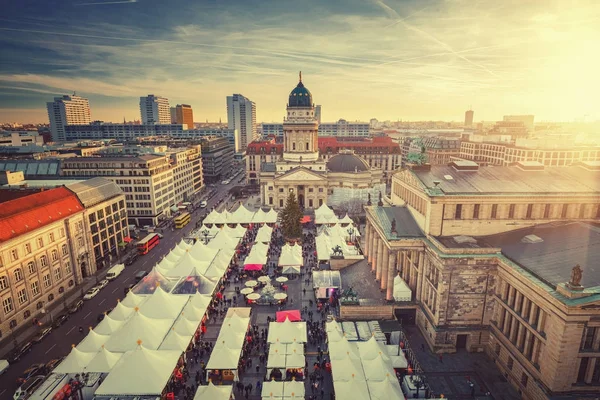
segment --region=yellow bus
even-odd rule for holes
[[[177,216],[174,220],[175,224],[175,228],[179,229],[182,228],[190,222],[191,218],[191,214],[187,212],[185,212]]]

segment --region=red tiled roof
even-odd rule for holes
[[[320,137],[318,140],[319,151],[323,152],[330,146],[336,153],[341,148],[345,149],[360,148],[387,148],[391,150],[399,147],[398,143],[395,143],[391,137],[385,136],[376,136],[378,137],[366,138],[349,138],[327,137]]]
[[[4,202],[0,206],[0,242],[6,241],[64,218],[83,210],[84,208],[74,193],[63,187],[47,190],[17,199]]]

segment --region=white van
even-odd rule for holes
[[[115,279],[122,273],[125,268],[125,264],[117,264],[111,268],[107,273],[106,278],[107,280],[111,281]]]
[[[200,208],[204,208],[207,207],[207,201],[201,201],[200,204]]]
[[[1,360],[0,361],[0,375],[2,375],[9,367],[9,363],[7,360],[3,359]]]

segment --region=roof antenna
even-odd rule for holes
[[[302,83],[302,74],[300,70],[299,73],[299,82]]]

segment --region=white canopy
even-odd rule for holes
[[[106,373],[110,372],[123,355],[122,353],[114,353],[102,348],[86,366],[84,369],[84,372],[91,372]]]
[[[285,353],[276,350],[274,351],[270,351],[268,355],[267,362],[267,367],[268,369],[277,368],[281,368],[281,369],[285,368],[286,364],[286,357]]]
[[[360,355],[362,360],[372,360],[380,356],[389,362],[389,358],[388,351],[384,344],[376,340],[374,336],[370,336],[372,337],[367,341],[357,343]]]
[[[359,351],[354,343],[350,343],[344,336],[338,341],[328,343],[329,349],[329,355],[332,360],[338,360],[345,359],[349,357],[356,360],[360,359]]]
[[[247,224],[252,223],[253,219],[255,213],[249,210],[242,203],[235,211],[231,213],[228,223],[234,223]]]
[[[237,370],[238,364],[250,318],[236,315],[235,311],[238,308],[230,308],[231,314],[228,313],[224,320],[220,331],[206,368],[210,370],[218,369]],[[240,312],[245,314],[243,307]]]
[[[339,219],[339,223],[344,224],[353,224],[354,221],[348,216],[348,213],[346,213],[346,214],[343,218]]]
[[[185,336],[190,336],[194,334],[198,328],[198,322],[192,321],[184,317],[179,317],[173,326],[173,330],[178,333]]]
[[[404,400],[405,398],[403,394],[399,383],[395,375],[388,376],[382,381],[368,381],[367,384],[369,389],[370,395],[372,400]]]
[[[98,352],[103,345],[110,339],[110,335],[101,335],[97,333],[91,329],[84,339],[75,347],[80,351],[94,353]]]
[[[267,212],[266,212],[261,209],[258,210],[258,211],[254,213],[252,221],[254,223],[265,223],[267,219]]]
[[[263,225],[263,226],[259,228],[255,241],[257,242],[268,243],[271,241],[273,229],[267,225]]]
[[[393,285],[394,283],[393,290],[393,296],[395,301],[411,301],[412,297],[412,292],[410,288],[406,282],[398,275],[394,278]]]
[[[129,307],[131,308],[139,306],[145,301],[149,298],[148,297],[139,295],[136,294],[131,291],[129,291],[126,296],[124,300],[121,302],[125,307]]]
[[[367,360],[363,359],[362,362],[363,368],[365,375],[366,381],[383,381],[386,377],[393,376],[395,377],[395,373],[389,362],[389,359],[386,361],[381,355],[371,360]]]
[[[302,250],[301,245],[296,245],[292,246],[287,243],[281,248],[281,253],[278,264],[280,266],[299,266],[303,265]]]
[[[205,218],[203,221],[204,224],[208,224],[225,223],[223,222],[221,213],[219,212],[215,209],[213,209]]]
[[[197,241],[189,250],[189,254],[194,260],[198,260],[204,263],[210,263],[214,259],[218,252],[218,249],[216,249],[204,244],[205,243],[201,241]]]
[[[268,341],[270,343],[307,343],[307,335],[306,322],[291,322],[286,318],[284,322],[281,323],[277,322],[272,322],[269,324]]]
[[[361,361],[348,356],[345,358],[332,360],[332,373],[334,382],[337,381],[364,380],[365,378],[361,362]]]
[[[283,397],[284,389],[284,385],[286,382],[281,381],[277,381],[271,380],[273,381],[267,381],[263,382],[262,390],[261,395],[263,399],[277,398],[280,399]]]
[[[215,346],[211,354],[208,362],[206,368],[211,370],[218,369],[226,369],[228,370],[237,369],[238,364],[241,351],[241,347],[239,350],[227,348],[226,346]]]
[[[239,237],[230,235],[229,232],[221,231],[208,243],[207,247],[212,249],[235,248],[239,242]]]
[[[244,265],[251,264],[263,264],[263,265],[267,262],[268,258],[268,245],[259,242],[254,244],[251,249],[250,253],[244,261]]]
[[[119,352],[124,352],[135,349],[139,340],[141,340],[144,347],[151,349],[157,349],[160,345],[172,325],[172,319],[153,319],[144,315],[139,312],[135,312],[131,318],[117,331],[111,335],[109,340],[105,344],[105,348],[110,351]]]
[[[82,373],[85,367],[94,357],[96,353],[94,352],[84,352],[79,350],[74,346],[71,351],[67,357],[55,368],[53,372],[58,373]]]
[[[102,335],[110,335],[116,331],[124,324],[124,320],[118,320],[114,319],[109,315],[105,315],[103,319],[94,329],[95,332]]]
[[[183,352],[187,349],[190,343],[191,339],[191,335],[182,335],[177,332],[173,329],[168,333],[166,337],[160,346],[158,350],[177,350]]]
[[[298,381],[283,381],[284,391],[283,397],[286,398],[290,397],[295,398],[304,398],[305,394],[305,389],[304,382]]]
[[[277,222],[278,218],[278,214],[272,207],[266,214],[265,221],[263,222],[273,224]]]
[[[208,235],[206,235],[206,237],[211,238],[215,236],[220,232],[220,228],[217,227],[213,224],[210,228],[203,224],[196,232],[195,236],[199,239],[205,239],[205,237],[204,232],[208,231]],[[207,223],[205,217],[204,223]]]
[[[163,391],[173,372],[174,367],[181,355],[181,351],[152,350],[139,346],[132,351],[127,352],[107,376],[100,386],[95,391],[95,396],[139,396],[143,395],[154,396],[160,396]]]
[[[324,203],[320,207],[315,210],[315,224],[337,223],[338,219],[333,211]]]
[[[207,386],[199,386],[193,400],[230,400],[232,394],[233,386],[227,385],[216,386],[210,381]]]
[[[334,381],[334,387],[336,398],[343,399],[370,399],[368,387],[366,381],[362,379],[358,378],[354,378],[347,381]]]
[[[172,268],[164,272],[167,277],[184,277],[191,276],[195,273],[195,269],[208,268],[212,259],[204,261],[191,255],[191,252],[186,252],[179,260],[176,265]]]
[[[131,316],[135,309],[131,307],[127,307],[122,304],[122,302],[118,301],[116,306],[114,308],[108,315],[110,318],[123,321],[127,319]]]
[[[229,236],[235,238],[242,238],[245,234],[247,229],[240,225],[238,225],[234,228],[232,228],[228,226],[224,226],[221,233],[224,233]]]
[[[154,294],[150,295],[148,300],[142,304],[139,311],[145,316],[154,319],[175,319],[180,313],[184,306],[188,301],[188,296],[180,295],[168,294],[161,287],[156,287]]]

